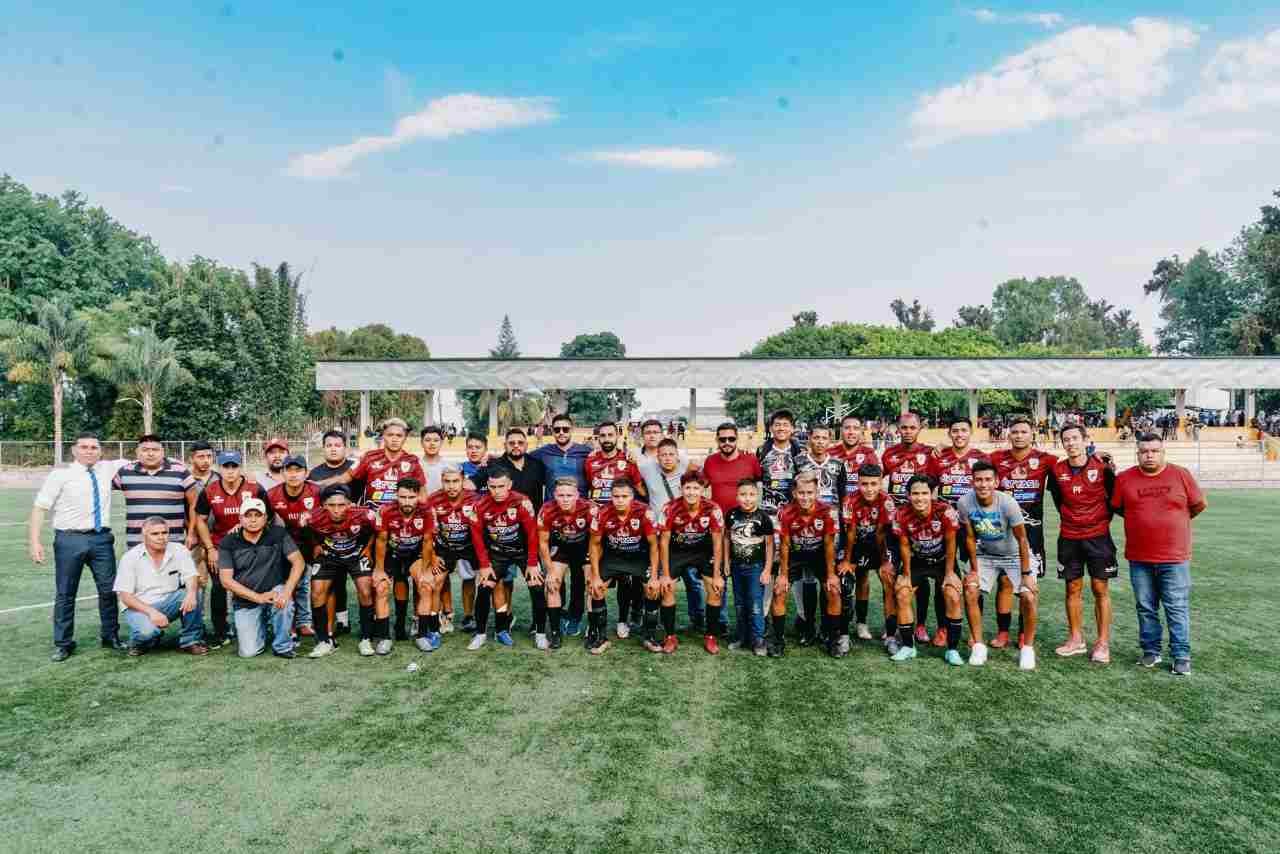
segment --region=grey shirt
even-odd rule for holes
[[[961,497],[957,505],[957,511],[963,521],[974,533],[978,554],[1006,558],[1019,556],[1019,545],[1012,533],[1012,528],[1025,525],[1023,511],[1014,498],[1007,493],[995,491],[993,503],[987,507],[981,507],[975,493],[968,493]]]

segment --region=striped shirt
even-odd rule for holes
[[[176,461],[167,459],[157,472],[147,472],[140,463],[134,463],[119,470],[112,482],[113,487],[123,493],[126,505],[126,546],[131,547],[142,542],[142,524],[150,516],[160,516],[168,522],[170,542],[184,542],[188,490],[195,488],[195,480],[185,466]]]

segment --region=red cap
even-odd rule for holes
[[[289,446],[286,440],[279,436],[275,436],[265,441],[263,447],[263,452],[265,453],[275,448],[280,448],[288,452]]]

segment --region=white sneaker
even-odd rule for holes
[[[1019,669],[1024,670],[1034,670],[1036,667],[1036,657],[1034,648],[1030,646],[1024,646],[1020,649],[1019,658]]]
[[[368,638],[359,640],[358,648],[359,654],[364,657],[372,656],[375,654],[372,642]]]
[[[870,640],[872,637],[871,633],[867,624],[863,623],[858,623],[856,626],[856,635],[859,640]]]
[[[382,656],[388,655],[392,652],[393,646],[393,641],[390,639],[380,639],[375,647],[376,654]]]
[[[476,633],[472,638],[467,648],[470,651],[475,651],[481,649],[485,644],[487,640],[487,635]]]
[[[545,650],[549,648],[549,644],[545,633],[535,633],[535,647],[540,650]]]
[[[320,658],[331,654],[336,651],[335,645],[330,641],[320,641],[307,656],[310,658]]]
[[[625,639],[629,637],[630,631],[630,627],[628,623],[620,621],[616,627],[616,636],[620,639]]]
[[[968,664],[972,666],[982,666],[987,662],[988,654],[988,649],[985,644],[979,643],[973,646],[969,657]]]

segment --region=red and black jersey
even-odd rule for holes
[[[314,483],[304,482],[298,495],[290,495],[287,490],[287,485],[282,483],[269,490],[267,494],[267,505],[276,516],[282,520],[286,529],[295,542],[300,542],[299,532],[308,525],[310,518],[322,510],[320,495],[320,490]]]
[[[334,520],[327,510],[315,514],[305,529],[312,544],[319,548],[314,559],[323,564],[339,564],[350,566],[357,564],[365,547],[375,532],[375,512],[352,504],[348,509],[342,520]]]
[[[467,560],[474,563],[477,559],[477,546],[481,544],[481,535],[475,511],[475,505],[479,498],[475,493],[464,492],[456,502],[442,489],[430,494],[425,505],[434,517],[433,531],[436,554],[442,557]]]
[[[1047,479],[1058,459],[1055,455],[1032,448],[1022,460],[1015,459],[1011,449],[1004,449],[993,452],[990,459],[997,470],[997,489],[1010,494],[1019,504],[1029,519],[1037,523],[1043,521],[1043,503]]]
[[[886,449],[883,456],[883,466],[885,474],[889,481],[889,494],[900,507],[908,502],[907,485],[913,475],[929,473],[929,464],[934,449],[928,445],[917,442],[911,445],[896,444]]]
[[[523,566],[532,566],[538,563],[536,524],[533,505],[527,497],[513,489],[503,501],[497,501],[490,492],[476,502],[475,513],[483,538],[483,548],[477,550],[481,566],[491,566],[494,560],[504,564],[519,563]]]
[[[669,549],[672,555],[693,556],[708,558],[713,555],[713,537],[720,537],[724,529],[724,516],[718,505],[709,500],[699,500],[697,508],[690,508],[684,498],[665,504],[660,525],[662,531],[670,533]]]
[[[884,493],[879,494],[874,501],[868,502],[859,490],[845,499],[843,509],[843,516],[850,541],[854,544],[854,550],[863,554],[875,551],[877,531],[881,529],[891,530],[896,511],[896,507],[891,497]]]
[[[936,448],[930,459],[930,466],[927,472],[935,481],[941,498],[954,506],[962,496],[973,491],[973,479],[972,466],[979,461],[990,461],[988,455],[980,450],[968,448],[963,456],[958,455],[954,447]]]
[[[374,449],[365,453],[357,464],[350,472],[352,479],[364,481],[365,487],[361,503],[374,508],[394,503],[399,478],[413,478],[425,486],[427,480],[419,458],[402,450],[393,462],[385,449]]]
[[[600,509],[590,524],[591,534],[600,538],[604,559],[614,559],[635,562],[648,561],[650,553],[647,538],[656,534],[657,530],[653,514],[645,503],[633,500],[626,513],[622,514],[611,504]]]
[[[835,508],[820,501],[806,512],[797,502],[793,501],[783,505],[779,512],[778,521],[780,533],[789,539],[789,553],[788,558],[790,563],[820,563],[825,561],[825,537],[839,535],[839,523]]]
[[[898,538],[906,537],[909,542],[912,559],[933,564],[944,563],[946,555],[945,536],[947,532],[957,533],[961,525],[956,509],[945,501],[932,501],[929,512],[922,517],[910,504],[898,508],[894,518],[893,532]]]
[[[585,459],[584,466],[585,476],[589,486],[589,499],[600,505],[608,504],[611,500],[613,481],[626,477],[636,489],[637,494],[643,486],[643,478],[636,464],[618,450],[610,457],[597,450],[593,452]]]
[[[1096,456],[1090,455],[1081,468],[1072,467],[1066,458],[1057,461],[1052,468],[1047,487],[1053,497],[1061,517],[1060,536],[1070,540],[1081,540],[1104,536],[1109,533],[1111,519],[1110,498],[1114,491],[1115,475],[1114,470]]]
[[[871,446],[865,445],[859,445],[851,448],[840,442],[829,450],[829,455],[843,462],[846,470],[846,495],[852,495],[857,492],[859,471],[862,466],[867,464],[880,465],[879,457]]]
[[[415,560],[421,557],[425,538],[434,536],[435,516],[431,509],[419,502],[410,516],[405,517],[398,502],[383,507],[376,511],[374,516],[375,530],[380,534],[385,532],[388,536],[387,545],[388,554],[402,559]]]
[[[270,522],[273,512],[266,491],[257,483],[244,477],[234,490],[229,490],[221,478],[215,478],[210,480],[197,501],[196,510],[197,515],[204,517],[210,522],[210,532],[212,544],[216,547],[227,534],[240,524],[240,509],[242,502],[250,498],[257,498],[263,501],[267,508],[267,515]]]
[[[573,508],[567,511],[561,509],[554,499],[544,503],[537,516],[538,531],[549,533],[549,550],[554,557],[564,560],[582,561],[586,557],[591,522],[598,510],[597,505],[586,499],[580,497],[575,500]]]

